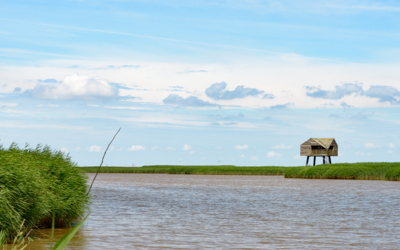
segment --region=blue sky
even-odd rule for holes
[[[182,1],[1,1],[0,6],[0,141],[7,148],[13,141],[22,146],[28,143],[33,146],[41,143],[66,152],[81,166],[99,164],[104,149],[118,128],[122,128],[106,158],[106,165],[129,166],[133,165],[168,164],[229,164],[245,166],[277,165],[282,166],[304,165],[305,158],[299,156],[300,144],[311,137],[335,137],[339,145],[339,157],[334,157],[332,162],[399,161],[400,87],[400,3],[396,1]]]

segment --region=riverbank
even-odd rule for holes
[[[39,228],[51,228],[52,219],[54,214],[55,227],[62,227],[70,225],[80,218],[89,209],[90,197],[86,195],[87,191],[87,176],[82,173],[75,163],[71,161],[70,157],[59,151],[53,151],[48,146],[42,147],[39,145],[34,149],[26,147],[22,149],[13,143],[7,150],[0,145],[0,248],[3,241],[9,240],[16,236],[20,231],[24,235],[29,234],[30,229]]]
[[[101,167],[100,173],[153,173],[176,174],[200,174],[209,175],[284,175],[287,170],[291,168],[287,167],[238,167],[231,165],[209,166],[211,165],[203,166],[192,166],[170,165],[151,165],[153,166],[133,167]],[[82,171],[89,173],[94,173],[98,171],[98,167],[81,167]]]
[[[287,178],[331,179],[347,179],[370,180],[381,180],[400,181],[400,163],[376,163],[370,162],[368,163],[345,163],[331,164],[303,167],[279,167],[275,166],[255,167],[237,167],[232,165],[224,166],[190,166],[168,165],[159,165],[139,167],[102,167],[99,173],[154,173],[177,174],[231,175],[283,175]],[[80,169],[88,173],[95,173],[99,167],[81,167]]]

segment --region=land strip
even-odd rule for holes
[[[346,179],[369,180],[381,180],[400,181],[400,163],[392,163],[382,162],[378,163],[370,162],[365,163],[343,163],[301,167],[281,167],[275,166],[253,167],[239,167],[231,165],[220,166],[191,166],[169,165],[158,165],[138,167],[102,167],[100,170],[101,173],[154,173],[177,174],[221,175],[283,175],[287,178],[329,179]],[[96,172],[98,167],[81,167],[82,171],[89,173]]]

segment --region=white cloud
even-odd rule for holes
[[[365,146],[365,148],[371,148],[369,149],[374,148],[379,148],[382,146],[370,143],[366,143]]]
[[[215,148],[218,150],[222,150],[223,148],[219,146]]]
[[[160,148],[157,146],[155,146],[150,149],[152,150],[158,150]]]
[[[103,99],[116,98],[118,95],[118,89],[114,86],[110,85],[107,80],[101,79],[96,77],[92,78],[87,75],[74,74],[65,77],[61,83],[37,84],[30,92],[32,96],[37,98],[52,99],[71,99],[86,100]]]
[[[253,160],[257,160],[260,159],[256,156],[251,156],[250,159]]]
[[[170,146],[166,148],[166,150],[173,151],[175,150],[173,146]]]
[[[301,156],[300,155],[296,155],[292,158],[297,159],[301,158]]]
[[[243,154],[239,157],[242,158],[246,158],[245,154]]]
[[[394,151],[390,150],[387,152],[390,154],[394,153]]]
[[[65,147],[63,147],[60,151],[64,152],[65,153],[69,153],[69,150]]]
[[[141,145],[133,145],[126,150],[131,151],[136,151],[145,150],[145,147]]]
[[[237,145],[233,148],[235,149],[240,150],[246,150],[250,147],[247,145]]]
[[[389,143],[388,146],[390,148],[395,148],[397,146],[391,143]]]
[[[267,157],[270,158],[279,157],[282,155],[273,151],[271,151],[267,153]]]
[[[191,150],[193,148],[189,145],[185,144],[182,149],[182,150],[187,151]]]
[[[0,108],[4,107],[8,107],[9,108],[18,106],[18,104],[16,103],[8,103],[0,102]]]
[[[89,148],[89,152],[100,152],[101,151],[101,147],[99,146],[93,145]]]
[[[80,151],[82,149],[80,147],[76,147],[75,150],[76,151]]]
[[[294,147],[292,145],[278,144],[280,145],[276,145],[271,148],[278,149],[291,149]]]
[[[356,152],[356,156],[364,156],[364,153],[362,152]]]
[[[194,151],[190,151],[189,154],[194,154],[196,152]]]

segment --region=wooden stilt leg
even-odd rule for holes
[[[323,156],[323,164],[325,164],[325,156]]]
[[[309,159],[309,155],[308,157],[307,155],[306,166],[308,166]]]
[[[313,165],[314,166],[315,166],[316,160],[316,156],[314,156]]]
[[[329,158],[329,163],[332,164],[330,155]]]

